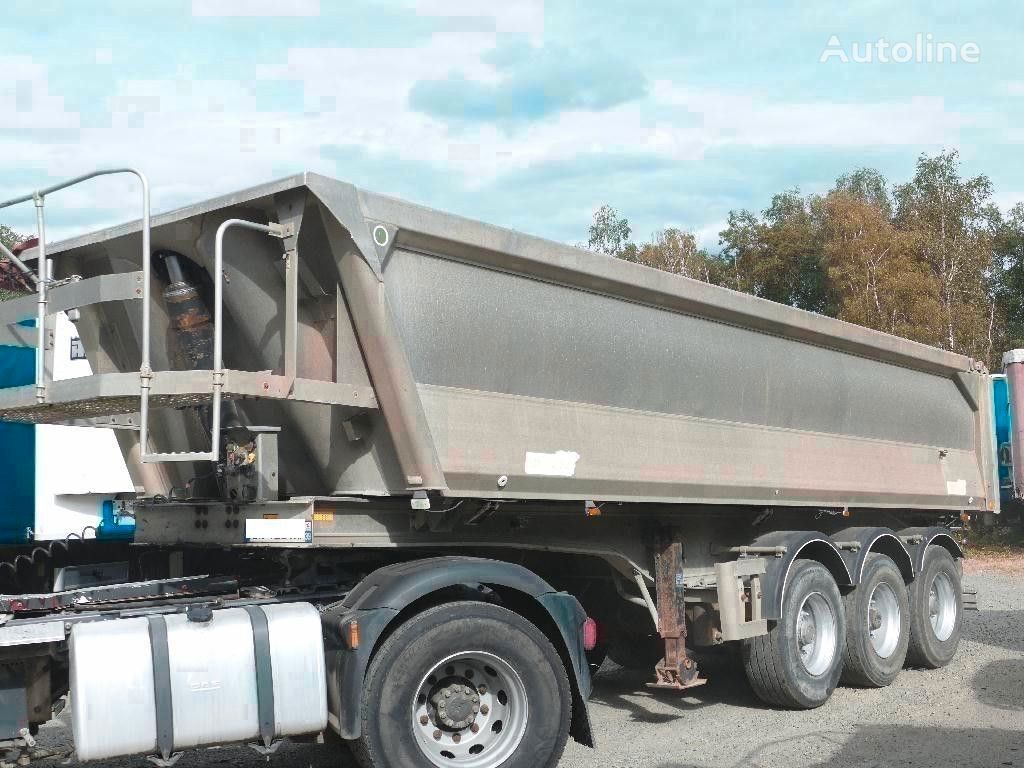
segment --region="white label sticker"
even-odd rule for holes
[[[312,526],[304,519],[250,519],[245,520],[245,536],[247,541],[254,542],[307,542],[307,528]]]
[[[527,452],[525,458],[525,474],[530,475],[565,477],[574,477],[576,470],[576,465],[581,455],[571,451],[560,451],[553,453]]]
[[[947,490],[947,495],[960,496],[965,496],[967,493],[967,484],[965,479],[958,479],[958,480],[946,482]]]

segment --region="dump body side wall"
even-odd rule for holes
[[[953,378],[843,352],[789,338],[469,263],[396,248],[385,264],[384,279],[452,494],[580,498],[934,507],[963,507],[987,497],[986,480],[975,452],[976,414]]]

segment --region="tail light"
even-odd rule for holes
[[[591,651],[598,645],[599,637],[599,624],[593,619],[588,617],[583,624],[583,643],[585,651]]]

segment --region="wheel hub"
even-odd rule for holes
[[[495,768],[505,764],[524,738],[529,714],[529,704],[523,680],[507,661],[485,651],[464,651],[438,661],[421,681],[411,707],[411,726],[418,746],[427,763],[438,768]]]
[[[434,707],[438,723],[451,730],[460,730],[469,726],[474,720],[480,709],[480,695],[469,679],[460,678],[446,680],[439,684],[435,692],[430,696],[430,700]]]
[[[875,585],[869,597],[866,620],[870,644],[879,658],[889,658],[898,648],[902,631],[902,616],[899,602],[893,589],[887,582],[881,581]]]
[[[882,619],[880,613],[876,608],[872,607],[869,611],[869,626],[872,632],[881,628],[882,624]]]
[[[940,572],[934,578],[929,586],[928,599],[929,620],[934,634],[937,639],[944,642],[952,636],[956,625],[957,615],[957,596],[951,579],[948,574]]]
[[[814,622],[808,613],[802,613],[800,624],[800,639],[801,645],[805,647],[809,646],[813,646],[816,640],[817,630]]]
[[[837,632],[836,621],[831,606],[822,594],[815,592],[805,597],[798,610],[796,632],[796,642],[800,660],[805,668],[811,675],[818,676],[826,673],[830,668],[837,652]]]

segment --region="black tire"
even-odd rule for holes
[[[792,709],[811,709],[822,705],[828,700],[838,683],[843,668],[842,641],[846,632],[842,599],[837,584],[829,571],[819,562],[799,559],[792,565],[783,602],[781,620],[772,623],[767,634],[742,641],[741,653],[747,677],[755,694],[765,703]],[[813,671],[802,661],[798,635],[800,611],[806,601],[831,617],[832,643],[822,641],[822,669]]]
[[[882,554],[869,553],[865,562],[860,584],[843,597],[847,629],[844,650],[844,669],[840,680],[845,684],[866,687],[885,687],[895,680],[905,663],[910,634],[910,618],[909,595],[902,575],[892,559]],[[873,645],[871,631],[885,633],[887,624],[871,627],[871,622],[893,622],[888,625],[894,633],[880,651]],[[871,598],[874,593],[876,600],[872,611]]]
[[[352,743],[352,751],[364,768],[434,768],[414,735],[413,706],[423,679],[442,661],[461,652],[484,652],[504,661],[521,679],[528,701],[525,731],[513,753],[495,765],[504,768],[552,768],[558,763],[567,740],[571,718],[572,696],[569,682],[559,655],[543,633],[520,615],[491,603],[457,602],[439,605],[409,619],[392,634],[375,655],[367,672],[362,699],[361,738]]]
[[[911,625],[907,661],[909,665],[935,669],[948,665],[955,655],[962,635],[963,609],[961,570],[958,563],[946,549],[936,544],[927,549],[923,567],[910,588],[910,605]],[[952,626],[943,631],[944,639],[938,636],[931,620],[931,612],[935,607],[929,595],[934,584],[941,591],[946,591],[939,585],[944,579],[952,593],[951,620]]]

